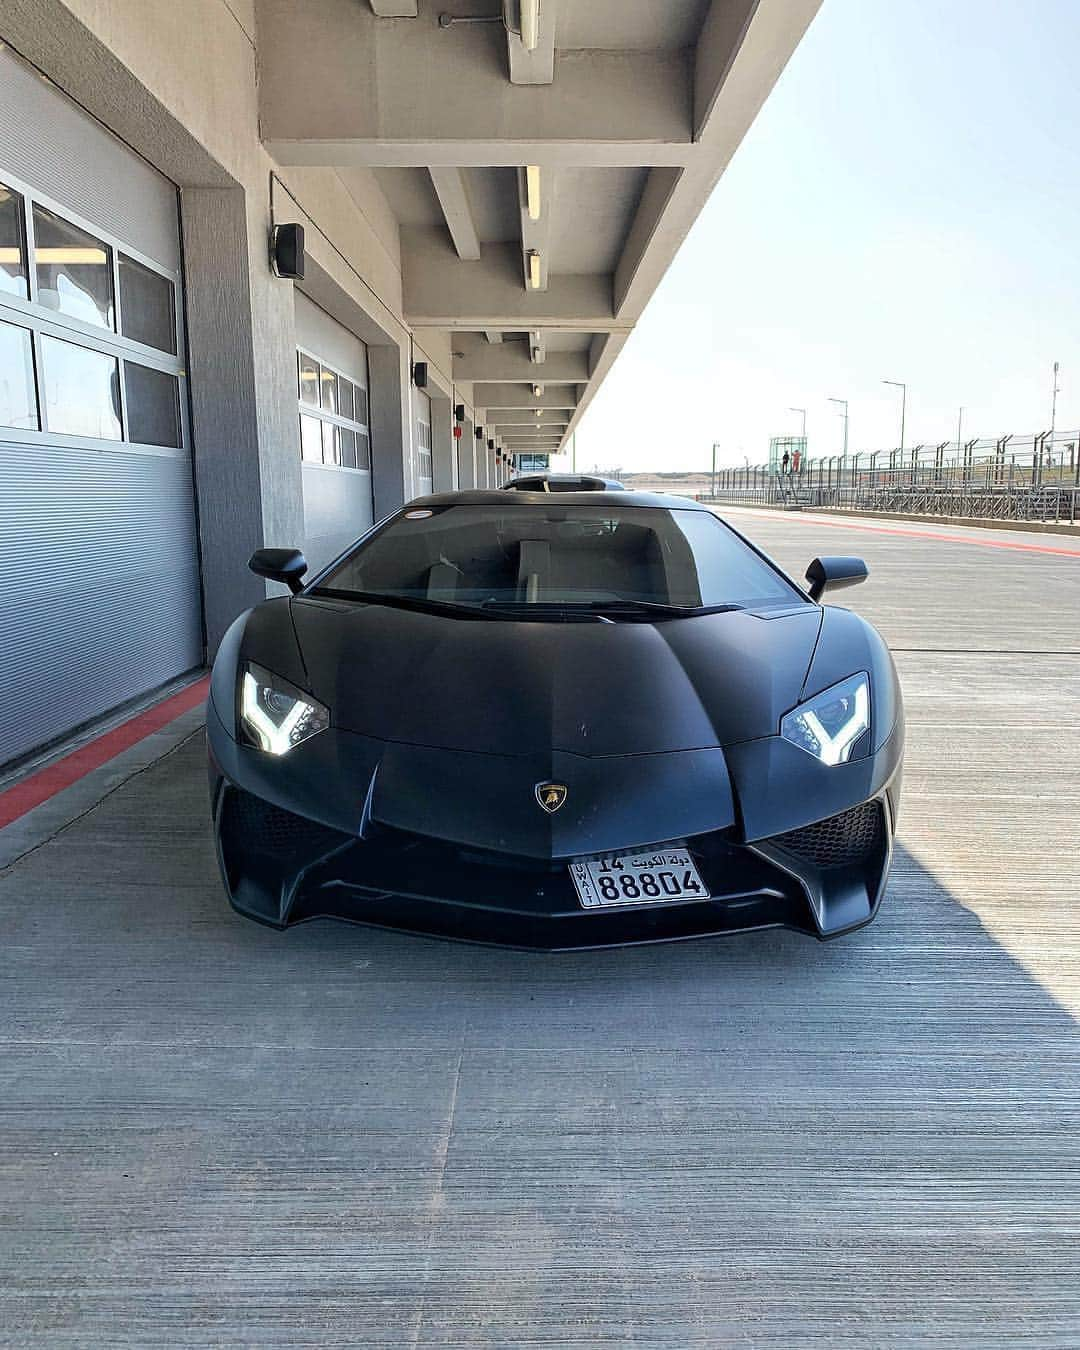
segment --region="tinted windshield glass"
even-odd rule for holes
[[[669,605],[690,608],[790,604],[800,599],[799,593],[712,514],[704,511],[559,505],[553,501],[550,506],[506,507],[471,505],[416,509],[399,515],[319,582],[319,588],[473,606],[596,606],[612,602]]]

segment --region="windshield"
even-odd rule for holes
[[[635,607],[672,606],[675,613],[727,607],[772,606],[800,601],[800,593],[715,516],[706,511],[631,507],[560,505],[539,506],[456,505],[406,510],[377,532],[317,584],[316,590],[360,598],[385,598],[493,610],[505,607],[541,618],[542,609],[627,612]]]

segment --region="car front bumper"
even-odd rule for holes
[[[219,862],[230,902],[241,914],[280,929],[315,918],[331,918],[445,938],[547,951],[582,949],[713,936],[779,926],[824,939],[852,931],[875,917],[889,869],[894,803],[889,790],[819,824],[752,844],[739,843],[732,828],[691,837],[685,841],[712,899],[585,909],[577,901],[566,860],[545,861],[475,849],[371,823],[360,836],[328,827],[287,810],[230,782],[211,756],[211,790]]]

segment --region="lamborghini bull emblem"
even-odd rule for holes
[[[567,799],[568,790],[565,785],[552,782],[540,782],[535,787],[535,794],[537,802],[547,813],[552,814],[560,809]]]

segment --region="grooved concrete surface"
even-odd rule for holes
[[[323,923],[279,935],[232,917],[219,890],[207,829],[202,747],[198,736],[124,785],[86,815],[0,875],[0,1346],[774,1347],[835,1346],[1075,1347],[1080,1341],[1077,1012],[1080,845],[1080,557],[990,549],[968,534],[958,544],[801,518],[739,513],[740,525],[793,570],[819,552],[861,552],[871,561],[872,581],[848,595],[894,642],[908,701],[910,743],[899,852],[885,909],[869,930],[827,947],[780,932],[676,946],[555,958],[447,945]]]

